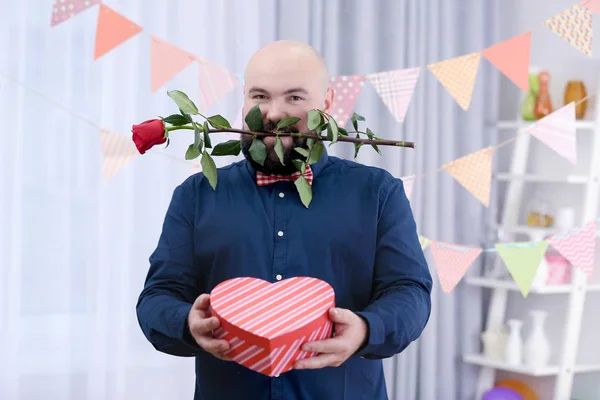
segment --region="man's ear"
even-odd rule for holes
[[[324,104],[324,109],[323,111],[329,114],[331,114],[331,112],[330,112],[333,107],[335,90],[331,87],[328,87],[327,91],[326,92]]]

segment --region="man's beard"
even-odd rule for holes
[[[294,150],[297,147],[304,148],[308,150],[307,139],[302,137],[292,137],[293,143],[290,148],[284,148],[284,158],[283,156],[284,165],[282,165],[278,157],[271,157],[274,152],[274,148],[267,147],[267,155],[263,166],[253,160],[249,152],[253,140],[253,136],[246,134],[241,134],[241,151],[245,157],[254,169],[268,175],[290,175],[298,171],[292,161],[297,160],[305,161],[306,157]],[[269,132],[274,132],[278,122],[268,120],[264,124],[262,131]],[[298,133],[299,131],[296,127],[292,126],[279,131],[283,132]],[[263,137],[257,137],[257,139],[262,141]],[[272,158],[276,158],[275,162]]]

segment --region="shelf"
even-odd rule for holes
[[[480,277],[466,277],[465,283],[472,286],[482,287],[494,289],[503,289],[521,292],[518,286],[514,281]],[[532,286],[529,292],[531,294],[563,294],[570,293],[573,285],[565,284],[563,285],[550,285],[539,287]],[[587,284],[587,291],[590,292],[600,291],[600,284]]]
[[[552,376],[558,375],[560,371],[559,365],[551,365],[537,369],[532,368],[526,365],[520,365],[516,366],[510,365],[502,361],[492,360],[480,354],[471,354],[463,356],[463,361],[467,363],[476,365],[525,375],[537,377]],[[583,365],[575,367],[575,373],[585,373],[600,372],[600,364],[596,365]]]
[[[590,177],[585,175],[551,176],[535,174],[520,174],[500,173],[495,175],[496,178],[503,181],[516,180],[545,183],[562,183],[585,184],[590,180]]]
[[[521,129],[526,129],[533,125],[536,122],[531,122],[520,120],[505,120],[503,121],[498,121],[496,125],[497,128],[502,130]],[[596,126],[596,122],[592,120],[576,120],[576,128],[579,130],[594,130]]]

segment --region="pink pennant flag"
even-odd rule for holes
[[[199,102],[198,106],[201,112],[206,112],[221,99],[232,90],[239,86],[240,82],[236,75],[228,69],[215,64],[207,60],[201,60],[199,63],[199,79],[200,89]]]
[[[593,38],[592,23],[593,19],[591,10],[579,4],[575,4],[574,6],[545,21],[545,26],[562,38],[568,42],[579,51],[589,56],[592,56],[592,46]]]
[[[102,166],[103,176],[105,180],[109,180],[113,177],[135,158],[139,153],[132,140],[122,135],[103,129],[102,129],[100,138],[103,157],[103,164]]]
[[[544,143],[557,153],[575,165],[577,164],[576,119],[575,103],[571,102],[536,122],[528,128],[528,132]]]
[[[101,0],[55,0],[52,11],[51,22],[51,28],[71,18],[85,10],[93,6],[101,3]]]
[[[420,68],[412,68],[408,69],[386,71],[367,75],[367,79],[372,84],[384,103],[399,123],[403,122],[415,88],[416,86],[420,71]]]
[[[590,278],[592,277],[595,260],[595,245],[596,221],[590,221],[582,227],[573,229],[568,232],[555,235],[546,240],[575,267],[579,269]]]
[[[405,193],[410,202],[413,190],[415,176],[413,175],[409,176],[406,176],[401,178],[404,187]]]
[[[442,85],[461,107],[466,112],[469,108],[480,62],[481,53],[477,52],[427,65],[428,68],[435,76]]]
[[[484,205],[489,207],[492,167],[493,153],[493,149],[491,146],[470,154],[443,165],[443,169],[456,179],[456,180]]]
[[[94,60],[98,59],[113,49],[141,32],[143,28],[105,5],[101,3],[99,11],[97,23]]]
[[[504,41],[490,47],[482,51],[482,56],[489,61],[505,75],[510,79],[522,90],[526,92],[529,90],[529,68],[531,40],[531,32],[528,32]]]
[[[584,7],[596,13],[600,14],[600,0],[584,0],[579,3],[579,4]]]
[[[450,293],[463,277],[469,268],[481,253],[483,249],[479,248],[434,241],[430,241],[430,246],[432,254],[441,286],[444,292]]]
[[[152,35],[151,40],[151,92],[154,93],[162,86],[178,74],[197,59],[194,55],[156,37]]]
[[[354,109],[354,106],[359,95],[364,85],[365,77],[357,75],[351,76],[344,76],[336,76],[331,78],[331,88],[333,88],[335,93],[334,96],[333,107],[331,114],[339,127],[345,127]]]

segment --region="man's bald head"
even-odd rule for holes
[[[263,116],[264,130],[275,130],[277,123],[284,117],[297,117],[302,119],[289,129],[301,132],[308,132],[307,122],[308,110],[317,109],[329,113],[333,102],[333,89],[329,87],[329,75],[325,62],[319,53],[309,45],[295,41],[284,40],[271,43],[257,51],[251,58],[246,68],[244,90],[244,117],[251,108],[258,105]],[[267,145],[268,155],[265,165],[257,165],[247,156],[252,136],[242,136],[242,151],[256,169],[268,174],[273,173],[285,174],[294,172],[295,168],[291,160],[301,158],[293,147],[304,147],[306,142],[303,138],[281,137],[285,156],[284,165],[281,164],[274,149],[275,137],[268,137],[261,140]],[[244,129],[248,127],[244,121]]]

